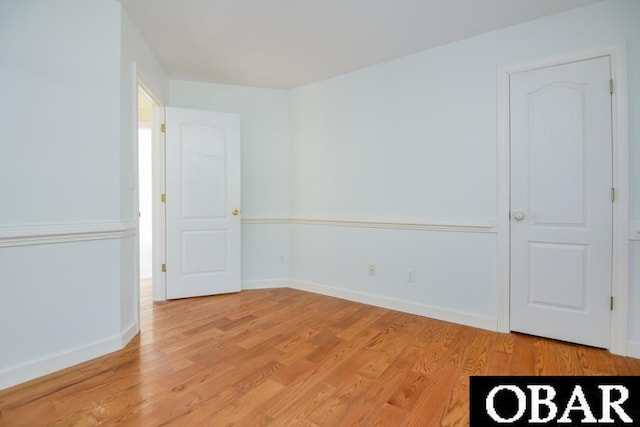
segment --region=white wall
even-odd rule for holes
[[[640,241],[632,241],[630,247],[630,276],[631,280],[629,296],[630,304],[629,329],[628,333],[631,341],[637,343],[636,347],[637,349],[632,355],[635,357],[640,358],[640,310],[638,309],[640,306]],[[640,240],[640,235],[635,239]]]
[[[3,295],[0,301],[0,340],[2,347],[0,354],[0,389],[66,367],[120,348],[121,344],[120,332],[119,257],[119,243],[117,239],[106,240],[8,247],[0,248],[0,280]]]
[[[3,101],[0,108],[3,124],[0,161],[0,221],[1,225],[106,220],[119,219],[120,202],[118,158],[119,123],[120,17],[119,5],[109,1],[89,2],[66,0],[61,2],[32,1],[0,2],[0,85]]]
[[[121,31],[120,36],[121,46],[120,125],[120,215],[123,221],[137,224],[138,218],[138,157],[137,138],[138,134],[137,105],[138,81],[141,80],[147,89],[156,97],[158,102],[167,104],[169,96],[169,78],[126,13],[121,10]],[[138,251],[138,238],[122,239],[120,256],[121,268],[121,329],[124,333],[133,329],[137,332],[139,291],[139,267],[136,262]]]
[[[158,102],[164,105],[168,104],[169,96],[169,80],[166,72],[147,44],[142,36],[129,17],[123,9],[122,12],[122,50],[123,62],[127,61],[136,63],[137,74],[147,90],[153,94]]]
[[[286,220],[289,214],[289,176],[290,142],[289,95],[287,91],[181,81],[170,81],[170,102],[171,106],[241,114],[242,127],[242,215],[243,219],[242,236],[242,275],[244,288],[271,285],[281,283],[288,277],[289,253],[289,234]]]
[[[117,1],[109,0],[64,0],[53,2],[42,0],[26,0],[18,2],[0,2],[0,90],[4,101],[0,107],[0,120],[4,131],[0,146],[0,282],[5,297],[0,298],[0,337],[3,350],[0,354],[0,389],[83,361],[123,347],[137,331],[137,264],[136,209],[137,125],[135,119],[137,80],[139,75],[162,103],[168,99],[169,79]]]
[[[486,297],[496,293],[495,253],[496,241],[494,234],[406,230],[294,224],[292,228],[292,255],[291,278],[293,287],[355,300],[418,314],[495,330],[497,325],[495,319],[497,300]],[[376,265],[375,276],[368,276],[368,265]],[[415,282],[408,282],[409,269],[415,271]]]
[[[112,1],[61,0],[56,2],[31,0],[16,2],[0,2],[0,92],[4,101],[0,104],[0,119],[3,135],[0,144],[0,285],[3,293],[0,303],[0,388],[85,360],[120,347],[120,237],[127,234],[120,215],[120,5]]]
[[[638,115],[640,100],[640,1],[612,0],[454,43],[293,90],[292,95],[292,136],[291,215],[294,219],[345,220],[411,223],[487,224],[496,222],[496,69],[596,47],[626,44],[628,50],[629,76],[631,179],[631,218],[637,222],[640,217],[640,169],[636,164],[640,149]],[[479,325],[497,317],[496,259],[495,232],[479,233],[427,231],[415,226],[413,230],[383,230],[317,222],[298,221],[292,227],[292,280],[320,290],[333,286],[345,294],[361,293],[423,305],[445,317]],[[635,269],[631,273],[630,340],[639,342],[640,278]],[[407,284],[406,277],[409,268],[416,268],[416,283]],[[378,274],[374,279],[367,275],[367,265],[376,263]],[[634,249],[630,265],[639,263]]]

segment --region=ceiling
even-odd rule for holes
[[[119,0],[171,78],[251,86],[288,89],[318,81],[392,59],[483,33],[596,2],[600,0]]]

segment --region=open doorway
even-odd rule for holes
[[[139,188],[140,241],[140,280],[152,280],[152,243],[153,239],[152,226],[152,171],[151,167],[152,163],[151,150],[151,119],[152,103],[145,94],[143,90],[140,90],[138,103],[139,111],[138,134]]]
[[[153,272],[153,228],[152,177],[152,114],[154,103],[151,97],[142,86],[138,86],[138,186],[139,192],[138,196],[139,206],[139,256],[140,290],[141,302],[151,299]]]
[[[159,196],[164,192],[164,142],[161,131],[161,125],[164,121],[164,109],[156,100],[154,96],[139,81],[137,98],[138,134],[138,189],[139,223],[139,264],[140,298],[141,309],[147,304],[165,299],[164,278],[163,272],[164,254],[164,210]]]

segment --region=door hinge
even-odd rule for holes
[[[162,272],[166,272],[166,264],[163,263],[161,268]]]
[[[613,94],[614,92],[614,80],[612,79],[611,78],[609,83],[610,89],[610,94]]]
[[[615,188],[611,188],[611,201],[614,202],[615,202]]]
[[[164,192],[161,196],[161,201],[162,203],[166,203],[166,195]]]
[[[162,133],[166,133],[166,124],[165,123],[161,124],[161,125],[160,129]]]
[[[614,298],[612,295],[610,298],[610,310],[613,311],[614,309]]]

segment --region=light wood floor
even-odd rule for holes
[[[0,425],[7,426],[174,425],[179,426],[216,425],[334,426],[338,425],[389,426],[409,425],[426,426],[468,424],[468,375],[640,375],[640,360],[613,356],[606,351],[517,334],[500,334],[289,289],[246,291],[239,294],[157,303],[152,303],[149,285],[142,290],[142,333],[123,350],[4,391],[0,392]]]

